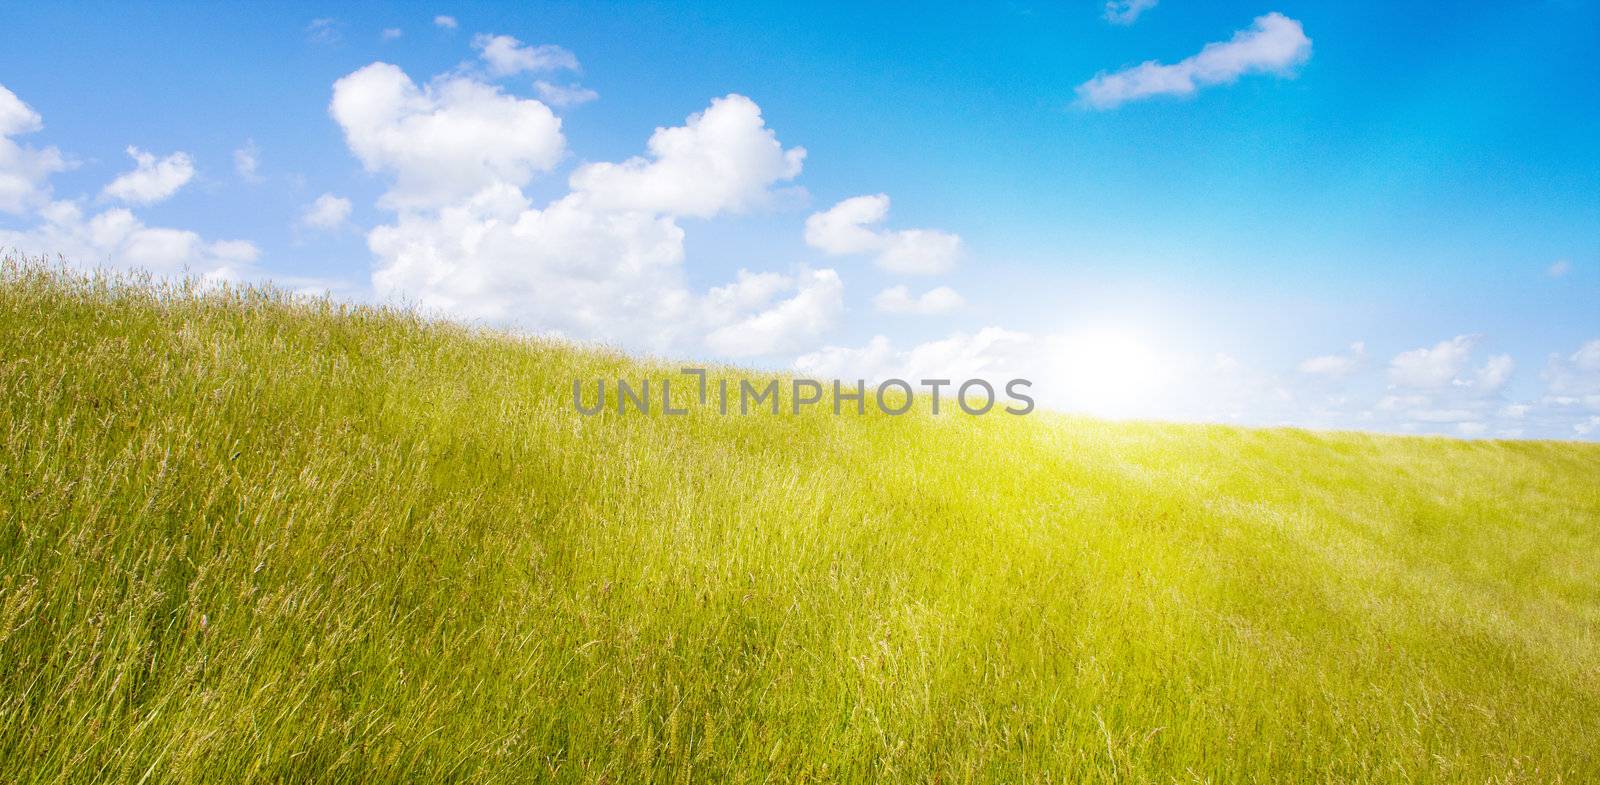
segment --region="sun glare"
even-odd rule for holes
[[[1062,405],[1066,410],[1111,417],[1130,417],[1145,414],[1164,387],[1170,376],[1169,364],[1136,332],[1123,328],[1097,327],[1069,333],[1062,339],[1053,364],[1057,377],[1054,383],[1063,395]]]

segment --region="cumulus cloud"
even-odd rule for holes
[[[1476,335],[1461,335],[1429,347],[1423,347],[1403,352],[1392,359],[1389,368],[1389,379],[1398,386],[1424,389],[1444,387],[1451,384],[1462,371],[1479,339]]]
[[[819,270],[805,273],[797,279],[789,278],[759,280],[754,282],[766,299],[772,298],[771,286],[778,283],[778,291],[797,289],[793,296],[769,307],[761,299],[742,292],[730,294],[723,290],[713,290],[710,296],[759,303],[760,310],[731,320],[711,330],[706,339],[707,346],[716,353],[731,357],[749,357],[794,350],[814,340],[832,326],[842,309],[842,282],[834,270]],[[742,280],[732,286],[739,287],[753,282]]]
[[[1077,87],[1078,104],[1093,109],[1110,109],[1125,103],[1161,95],[1187,96],[1206,86],[1231,83],[1246,74],[1263,73],[1290,76],[1294,67],[1310,58],[1312,42],[1304,33],[1301,23],[1280,13],[1274,12],[1256,18],[1250,28],[1236,32],[1229,41],[1209,43],[1199,53],[1173,64],[1163,64],[1153,60],[1115,72],[1103,72]]]
[[[931,229],[887,230],[876,227],[887,219],[890,203],[889,196],[883,193],[847,198],[828,210],[810,215],[805,224],[805,239],[808,244],[830,255],[875,254],[876,263],[886,270],[906,274],[934,274],[946,272],[953,268],[961,252],[961,241],[958,235]]]
[[[579,66],[577,59],[570,51],[555,45],[528,46],[515,38],[507,35],[478,34],[473,38],[472,47],[478,50],[491,75],[498,77],[509,76],[517,73],[562,70],[577,70]]]
[[[1401,430],[1437,430],[1441,426],[1456,426],[1454,433],[1471,436],[1482,435],[1514,436],[1523,432],[1526,424],[1534,424],[1545,430],[1555,427],[1550,421],[1553,412],[1547,407],[1526,401],[1506,400],[1506,390],[1516,368],[1514,358],[1508,354],[1494,354],[1475,365],[1472,355],[1481,340],[1478,335],[1460,335],[1432,346],[1416,348],[1396,355],[1387,368],[1392,393],[1381,398],[1373,408],[1386,416],[1384,420]]]
[[[58,256],[79,267],[142,268],[159,274],[184,272],[212,277],[243,274],[260,254],[253,244],[240,240],[208,241],[193,231],[147,226],[127,208],[112,208],[90,216],[76,200],[49,201],[48,175],[67,167],[62,154],[53,147],[39,150],[18,146],[8,137],[41,129],[42,118],[5,87],[0,85],[0,210],[33,217],[35,225],[24,229],[0,229],[0,248],[14,249],[24,254]],[[193,176],[192,165],[182,153],[160,160],[129,147],[139,165],[135,171],[121,177],[106,189],[110,195],[143,204],[164,198]]]
[[[33,133],[43,129],[42,117],[2,84],[0,86],[0,212],[19,214],[45,203],[49,197],[48,179],[54,173],[68,169],[68,162],[56,147],[34,148],[18,144],[11,137]]]
[[[433,20],[433,24],[438,27],[445,29],[453,30],[458,28],[458,22],[453,16],[443,15],[436,15]]]
[[[741,212],[767,203],[773,184],[794,179],[800,173],[806,150],[800,146],[785,150],[772,130],[766,127],[760,108],[751,99],[734,93],[714,100],[705,111],[689,116],[683,126],[656,129],[647,143],[648,154],[617,163],[592,163],[579,168],[570,179],[571,187],[593,208],[609,210],[637,210],[679,216],[707,217],[723,212]]]
[[[1365,363],[1366,351],[1364,342],[1355,342],[1350,345],[1348,353],[1344,354],[1323,355],[1306,359],[1299,364],[1298,369],[1303,374],[1333,378],[1341,378],[1349,375]]]
[[[386,41],[391,41],[399,39],[403,36],[403,31],[399,28],[394,28],[390,27],[381,31],[380,36],[381,40]]]
[[[588,210],[570,196],[537,210],[517,188],[505,183],[485,190],[468,200],[430,213],[403,211],[394,223],[371,230],[367,243],[379,261],[372,277],[378,295],[413,301],[425,308],[456,316],[583,338],[603,338],[636,347],[661,350],[671,347],[689,314],[689,298],[680,281],[684,232],[669,219],[644,213],[607,213]]]
[[[1511,377],[1515,367],[1514,359],[1509,354],[1500,354],[1489,357],[1485,364],[1476,370],[1473,384],[1478,389],[1484,392],[1495,392],[1504,387]]]
[[[327,230],[337,229],[345,223],[352,211],[352,204],[349,199],[336,196],[330,193],[324,193],[302,211],[301,223],[305,226],[316,229]]]
[[[598,339],[639,351],[706,352],[738,358],[788,350],[823,333],[841,311],[841,281],[831,269],[788,275],[746,272],[735,283],[697,295],[684,281],[684,216],[707,218],[764,203],[774,185],[798,175],[804,151],[782,148],[753,101],[737,94],[718,99],[679,126],[655,130],[642,157],[583,165],[569,178],[569,191],[540,207],[522,190],[533,174],[552,165],[561,146],[559,125],[542,103],[511,97],[469,75],[450,74],[421,89],[394,66],[374,64],[338,81],[331,110],[358,159],[393,182],[381,204],[395,211],[393,220],[368,232],[368,245],[377,260],[371,281],[378,297],[403,300],[442,314],[579,339]]]
[[[911,295],[908,287],[904,285],[897,285],[881,291],[873,300],[874,306],[881,312],[893,314],[935,315],[948,313],[959,309],[965,305],[964,299],[954,290],[947,286],[938,287],[915,297]]]
[[[1105,5],[1103,17],[1109,22],[1118,25],[1131,25],[1146,11],[1157,5],[1158,0],[1108,0]]]
[[[462,75],[449,76],[419,88],[400,68],[376,62],[336,81],[329,111],[344,132],[346,143],[368,171],[392,175],[392,185],[381,202],[386,206],[405,209],[437,207],[459,202],[488,187],[504,183],[520,188],[536,174],[556,166],[566,149],[560,120],[542,103],[509,95],[492,85]]]
[[[190,273],[210,276],[237,274],[249,267],[260,254],[255,245],[241,240],[207,241],[193,231],[147,226],[126,208],[113,208],[88,217],[76,203],[58,200],[40,211],[41,224],[28,231],[0,231],[0,247],[14,247],[30,253],[60,255],[79,267],[139,268],[158,274]]]
[[[599,99],[599,94],[595,91],[576,84],[560,85],[541,80],[534,83],[534,87],[541,100],[552,106],[559,107],[576,106]]]
[[[102,197],[118,200],[128,204],[147,205],[162,201],[173,195],[193,178],[195,171],[191,157],[181,151],[158,159],[152,154],[130,145],[125,151],[136,162],[136,168],[117,177],[102,190]]]

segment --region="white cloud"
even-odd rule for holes
[[[431,212],[402,211],[393,224],[374,228],[367,243],[378,259],[372,283],[379,296],[415,301],[426,310],[581,338],[605,338],[631,347],[664,350],[674,345],[689,315],[689,296],[682,285],[683,231],[669,219],[643,213],[610,213],[587,210],[571,195],[538,210],[511,184],[485,189],[469,200]]]
[[[148,205],[162,201],[173,195],[193,178],[195,171],[192,160],[188,154],[178,151],[161,159],[130,145],[125,152],[136,161],[136,168],[117,177],[102,190],[102,196],[131,204]]]
[[[831,255],[874,253],[879,266],[889,271],[906,274],[938,274],[952,269],[961,253],[961,241],[958,235],[936,230],[916,229],[893,231],[875,228],[888,217],[890,199],[885,193],[847,198],[828,210],[810,215],[805,224],[805,239],[808,244]]]
[[[261,178],[258,173],[259,163],[259,149],[253,139],[247,139],[244,145],[233,152],[233,156],[236,174],[243,180],[247,182],[259,182]]]
[[[59,257],[80,268],[140,268],[159,274],[186,272],[211,278],[242,276],[260,255],[254,244],[240,240],[208,241],[191,231],[147,226],[126,208],[111,208],[89,217],[77,200],[47,201],[49,174],[66,168],[65,158],[53,147],[41,151],[20,147],[11,142],[9,136],[35,131],[42,127],[41,117],[4,87],[0,87],[0,210],[31,216],[36,222],[26,229],[0,229],[0,248],[13,249],[27,255]],[[192,176],[192,166],[181,152],[160,162],[129,147],[140,167],[107,188],[112,195],[138,202],[154,201],[169,195]]]
[[[381,202],[386,206],[411,209],[443,206],[468,198],[480,190],[502,183],[518,187],[559,163],[565,149],[560,120],[542,103],[505,94],[497,87],[463,76],[446,76],[420,89],[400,68],[386,63],[374,63],[336,81],[329,111],[344,131],[346,142],[368,171],[390,174],[395,180]]]
[[[1274,11],[1255,19],[1250,28],[1236,32],[1229,41],[1207,44],[1199,53],[1174,64],[1163,64],[1152,60],[1120,71],[1099,74],[1076,88],[1080,105],[1096,109],[1110,109],[1125,103],[1160,95],[1190,95],[1202,87],[1233,82],[1243,75],[1253,73],[1272,73],[1281,76],[1291,76],[1292,69],[1310,58],[1312,43],[1305,35],[1301,23]]]
[[[762,118],[760,108],[750,99],[735,93],[714,100],[705,111],[689,116],[683,126],[656,129],[647,143],[648,157],[634,157],[620,163],[592,163],[579,168],[570,179],[571,186],[592,208],[610,210],[638,210],[678,216],[708,217],[721,212],[746,210],[768,202],[772,185],[798,177],[806,153],[803,147],[784,149]]]
[[[443,15],[436,15],[433,20],[434,25],[444,29],[454,30],[458,28],[458,22],[453,16]]]
[[[317,229],[328,230],[336,229],[343,225],[352,212],[352,204],[349,199],[336,196],[330,193],[324,193],[311,204],[306,207],[302,214],[301,223],[306,226]]]
[[[845,198],[828,210],[811,215],[805,224],[805,240],[807,244],[833,255],[866,253],[880,250],[884,244],[883,233],[868,227],[886,220],[890,203],[889,196],[881,194]]]
[[[991,326],[972,334],[957,332],[944,339],[919,344],[908,350],[896,351],[886,337],[879,335],[860,348],[831,346],[801,356],[793,363],[796,370],[806,375],[826,378],[879,380],[894,378],[916,381],[926,378],[999,378],[1020,372],[1031,363],[1018,361],[1030,354],[1039,345],[1035,336]]]
[[[724,324],[732,321],[744,314],[766,308],[777,295],[794,288],[795,281],[794,277],[772,272],[753,273],[740,268],[733,283],[710,289],[704,302],[704,307],[709,320],[715,323]]]
[[[936,315],[948,313],[965,306],[965,301],[956,291],[946,286],[938,287],[913,298],[907,286],[897,285],[881,291],[873,300],[874,306],[880,311],[892,314]]]
[[[399,39],[403,36],[403,31],[399,28],[394,28],[390,27],[381,31],[380,36],[381,40],[386,41],[391,41]]]
[[[1364,364],[1366,357],[1364,342],[1351,343],[1348,354],[1325,355],[1309,358],[1299,364],[1298,369],[1302,374],[1339,378],[1347,376]]]
[[[1515,367],[1514,359],[1509,354],[1500,354],[1489,357],[1485,365],[1476,371],[1474,384],[1477,389],[1487,393],[1495,392],[1501,389],[1509,380]]]
[[[799,289],[794,296],[773,306],[712,329],[706,337],[706,344],[713,352],[730,357],[748,357],[795,350],[804,342],[813,341],[831,326],[842,310],[842,282],[834,270],[818,270],[803,274],[798,281],[791,279],[783,281],[785,289],[792,287]],[[717,297],[725,293],[713,289],[712,296]],[[759,283],[764,287],[771,285],[769,280]]]
[[[0,212],[18,214],[45,203],[49,197],[48,179],[52,174],[69,168],[68,162],[56,147],[38,149],[17,144],[10,137],[37,132],[43,128],[42,118],[29,106],[4,86],[0,84]]]
[[[1546,273],[1549,278],[1560,278],[1565,276],[1571,271],[1572,266],[1569,260],[1563,259],[1554,262],[1547,268]]]
[[[517,39],[507,35],[478,34],[473,38],[472,47],[477,49],[492,75],[502,77],[524,72],[563,70],[577,70],[579,66],[577,59],[570,51],[555,45],[527,46]]]
[[[1600,412],[1600,338],[1587,341],[1571,354],[1564,357],[1555,353],[1550,356],[1542,376],[1546,384],[1546,393],[1543,403],[1558,410]]]
[[[40,211],[41,224],[27,231],[0,231],[0,247],[14,247],[30,253],[60,255],[81,268],[107,267],[123,269],[139,268],[158,274],[188,273],[207,275],[238,273],[258,259],[259,251],[252,243],[238,240],[206,241],[193,231],[147,226],[126,208],[109,209],[87,218],[79,206],[70,201],[57,201]]]
[[[1389,366],[1389,377],[1392,382],[1399,386],[1423,389],[1444,387],[1450,384],[1464,368],[1479,337],[1474,335],[1461,335],[1430,347],[1419,348],[1404,352],[1394,357]]]
[[[842,283],[832,270],[809,271],[792,276],[744,272],[735,283],[696,295],[684,281],[684,232],[678,216],[710,217],[762,203],[774,184],[798,174],[802,150],[784,150],[752,101],[737,95],[719,99],[678,127],[657,129],[648,142],[649,157],[581,166],[570,179],[570,191],[539,208],[522,190],[534,171],[554,161],[560,133],[544,104],[512,98],[464,73],[443,77],[421,91],[397,68],[376,63],[338,81],[333,108],[353,152],[372,169],[393,179],[382,204],[396,211],[393,221],[370,230],[367,243],[377,260],[371,281],[376,295],[414,303],[429,311],[541,333],[605,341],[637,351],[753,356],[786,350],[820,335],[840,313]],[[552,143],[502,154],[497,145],[526,143],[531,111],[533,133]]]
[[[1146,11],[1157,5],[1158,0],[1108,0],[1105,5],[1103,17],[1109,22],[1118,25],[1131,25]]]
[[[552,106],[559,107],[575,106],[590,102],[599,98],[599,94],[594,90],[585,88],[580,85],[574,84],[563,86],[540,80],[535,82],[534,86],[541,100]]]

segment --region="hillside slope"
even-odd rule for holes
[[[136,283],[112,285],[10,263],[0,283],[0,781],[593,782],[1598,782],[1600,769],[1600,445],[1450,440],[1003,416],[576,416],[571,380],[670,374],[622,358],[263,292],[188,293]]]

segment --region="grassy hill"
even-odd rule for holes
[[[136,282],[97,282],[12,262],[0,275],[0,782],[43,782],[1214,782],[1586,783],[1600,781],[1600,445],[1479,441],[1092,421],[1058,416],[684,416],[576,416],[571,380],[672,374],[625,358],[261,291],[197,292]]]

